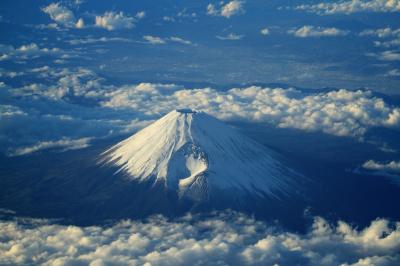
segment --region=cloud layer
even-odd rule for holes
[[[86,147],[78,140],[84,140],[109,137],[122,134],[131,133],[176,108],[190,108],[202,110],[225,121],[242,121],[268,124],[275,127],[290,128],[313,132],[322,132],[338,136],[347,136],[361,139],[370,128],[381,127],[400,129],[400,108],[389,104],[369,91],[334,90],[329,92],[313,93],[305,93],[300,90],[251,86],[242,88],[234,88],[223,91],[210,88],[187,89],[183,86],[172,84],[142,83],[135,85],[114,86],[108,84],[94,72],[84,68],[52,70],[46,66],[32,69],[20,74],[28,76],[32,74],[48,81],[48,83],[30,83],[21,87],[11,87],[1,84],[0,116],[0,141],[3,152],[12,155],[20,155],[48,148],[65,150],[70,143],[72,147]]]
[[[306,94],[294,89],[266,88],[253,86],[246,88],[235,88],[225,91],[219,91],[209,88],[188,90],[176,85],[167,85],[143,83],[136,86],[125,86],[105,95],[106,99],[102,103],[103,107],[118,108],[131,108],[138,112],[146,114],[165,114],[173,108],[188,107],[205,111],[223,120],[239,120],[269,123],[279,127],[294,128],[311,131],[320,131],[339,136],[349,136],[362,137],[370,127],[389,127],[400,128],[400,108],[388,105],[382,99],[375,97],[368,91],[356,91],[340,90],[324,93]]]
[[[365,229],[356,229],[341,220],[335,226],[317,216],[307,234],[291,233],[255,220],[238,213],[227,212],[212,215],[207,218],[198,219],[190,215],[170,222],[160,216],[156,216],[144,222],[126,220],[107,227],[93,226],[87,227],[69,226],[53,224],[43,220],[0,221],[0,264],[86,265],[259,265],[294,265],[299,263],[307,265],[394,265],[400,262],[400,223],[394,224],[384,219],[375,220]]]

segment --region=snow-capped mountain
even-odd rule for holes
[[[297,175],[278,160],[279,155],[264,146],[245,136],[233,128],[204,112],[187,109],[179,109],[171,112],[147,127],[125,140],[117,144],[102,154],[102,159],[106,162],[119,168],[118,172],[124,173],[130,179],[142,182],[146,181],[164,185],[168,190],[177,192],[179,198],[187,198],[197,201],[207,200],[211,196],[224,192],[229,191],[237,196],[243,195],[262,196],[277,198],[290,192],[294,185],[293,177]]]

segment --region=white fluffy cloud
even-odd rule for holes
[[[114,30],[123,29],[130,29],[134,27],[135,18],[129,16],[124,14],[123,12],[116,12],[108,11],[110,12],[106,12],[101,16],[96,16],[95,21],[95,25],[99,27],[104,28],[110,31]]]
[[[322,218],[316,216],[312,226],[306,234],[300,234],[289,232],[250,218],[242,214],[229,212],[216,214],[200,219],[190,216],[170,221],[160,216],[156,216],[144,222],[127,220],[105,227],[96,226],[82,227],[53,224],[45,220],[0,221],[0,228],[0,264],[85,265],[293,265],[297,264],[306,265],[395,265],[400,263],[400,223],[395,224],[383,219],[375,220],[365,229],[356,229],[347,223],[340,221],[334,226]]]
[[[244,2],[242,1],[234,0],[224,4],[222,1],[219,7],[217,7],[213,4],[209,4],[207,7],[207,14],[213,16],[220,16],[224,17],[229,18],[234,15],[236,15],[244,12],[244,6],[243,8]]]
[[[340,36],[344,36],[348,34],[350,32],[343,30],[342,30],[335,28],[329,28],[317,27],[306,25],[304,26],[293,30],[289,30],[288,33],[300,38],[315,37],[327,37]]]
[[[116,108],[131,108],[140,113],[156,115],[166,113],[175,108],[188,107],[205,111],[224,120],[240,120],[270,123],[279,127],[303,129],[309,131],[321,131],[332,135],[361,137],[370,127],[400,127],[400,108],[388,105],[382,99],[375,97],[368,91],[349,91],[344,89],[323,93],[306,94],[294,89],[266,88],[253,86],[246,88],[235,88],[225,91],[219,91],[209,88],[188,90],[176,85],[166,85],[143,83],[136,86],[125,86],[106,94],[102,106]]]
[[[260,33],[263,35],[269,35],[270,34],[270,30],[268,28],[264,28],[260,30]]]
[[[346,1],[332,2],[334,3],[323,2],[316,4],[306,4],[298,6],[294,9],[300,10],[304,10],[310,12],[316,13],[321,15],[346,14],[350,14],[360,12],[400,12],[400,0],[344,0]]]
[[[397,161],[392,161],[385,163],[377,162],[373,160],[368,160],[361,166],[364,168],[370,170],[375,170],[391,172],[400,173],[400,161],[396,162]]]
[[[340,90],[316,93],[306,93],[299,90],[251,86],[242,88],[234,88],[222,91],[210,88],[187,89],[182,86],[171,84],[160,84],[144,83],[132,85],[118,86],[109,85],[92,71],[83,68],[69,69],[53,69],[46,66],[26,71],[26,75],[35,75],[45,83],[31,83],[21,87],[9,87],[4,85],[0,91],[0,103],[5,106],[2,110],[6,115],[0,116],[0,138],[2,150],[31,147],[46,141],[58,142],[63,136],[74,140],[89,137],[105,137],[132,131],[165,114],[174,109],[187,107],[202,110],[226,121],[242,121],[264,123],[277,127],[322,132],[339,136],[347,136],[362,138],[369,129],[375,127],[400,128],[400,108],[389,104],[369,91],[358,91]]]
[[[59,3],[52,3],[47,6],[43,8],[42,9],[43,12],[49,15],[51,19],[55,21],[56,23],[69,27],[83,28],[84,24],[83,19],[76,20],[74,13],[69,9],[67,7],[63,6]]]
[[[51,3],[51,4],[43,8],[42,9],[43,12],[47,13],[50,17],[52,19],[58,23],[63,24],[69,26],[73,25],[75,22],[75,17],[72,11],[69,9],[63,6],[58,3]]]

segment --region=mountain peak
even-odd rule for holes
[[[198,111],[187,108],[182,108],[184,109],[176,109],[175,111],[179,113],[187,113],[185,114],[192,113],[198,113]]]
[[[135,134],[106,151],[103,155],[106,161],[116,166],[131,179],[141,182],[151,182],[164,185],[167,189],[176,191],[179,196],[198,201],[206,200],[215,193],[228,192],[237,195],[267,196],[276,197],[289,191],[291,181],[288,176],[291,171],[278,161],[278,155],[264,146],[257,143],[221,121],[204,112],[188,109],[176,109]]]

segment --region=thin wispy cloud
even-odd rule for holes
[[[31,146],[17,148],[14,150],[8,152],[9,157],[10,156],[18,156],[25,155],[37,152],[42,150],[53,149],[60,149],[61,151],[65,151],[85,148],[89,146],[91,138],[69,139],[71,138],[63,138],[59,140],[49,141],[41,141]]]
[[[187,45],[193,45],[193,43],[191,41],[184,39],[180,37],[174,36],[166,38],[157,37],[157,36],[156,36],[147,35],[143,36],[143,39],[149,43],[155,45],[165,44],[169,42],[182,44]]]
[[[165,44],[166,43],[162,38],[155,36],[146,35],[142,37],[144,38],[143,39],[149,43],[155,45]]]
[[[375,56],[379,59],[385,61],[399,61],[400,59],[400,52],[394,51],[384,51],[380,53],[376,55]]]
[[[240,35],[233,33],[229,33],[229,34],[222,36],[217,35],[216,38],[222,40],[227,40],[232,41],[241,40],[244,36],[245,35]]]
[[[182,44],[191,45],[192,43],[192,42],[179,37],[170,37],[169,40],[173,42],[181,43]]]
[[[376,170],[392,172],[399,173],[400,175],[400,161],[380,162],[378,162],[374,160],[368,160],[361,166],[364,168],[370,170]]]
[[[329,37],[344,36],[350,33],[349,32],[349,31],[339,29],[331,27],[331,28],[318,27],[306,25],[297,29],[289,30],[288,33],[295,36],[296,37],[302,38],[315,37]]]
[[[120,37],[100,37],[98,38],[87,38],[77,39],[67,40],[66,42],[72,45],[73,45],[94,44],[99,43],[120,42],[132,43],[139,42],[131,39]]]
[[[347,14],[351,14],[361,12],[400,12],[400,0],[347,0],[346,1],[332,2],[334,3],[326,2],[322,2],[315,4],[306,4],[300,5],[295,7],[295,9],[310,12],[316,13],[322,15]]]

